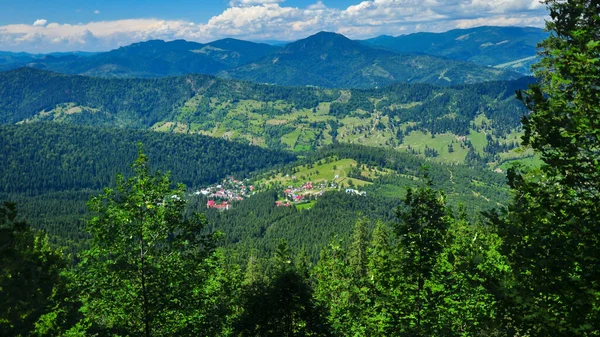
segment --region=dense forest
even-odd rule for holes
[[[194,75],[157,79],[109,79],[57,74],[35,69],[23,68],[0,74],[0,123],[7,124],[53,121],[81,125],[149,129],[157,131],[207,135],[270,148],[307,152],[333,143],[350,143],[398,149],[445,162],[464,163],[478,156],[480,161],[499,164],[504,160],[522,156],[513,150],[518,146],[520,119],[526,112],[513,93],[533,82],[532,78],[445,87],[422,84],[395,84],[380,89],[360,90],[341,90],[272,86],[225,80],[203,75]]]
[[[445,190],[452,205],[457,206],[462,203],[470,217],[476,218],[478,211],[507,203],[508,197],[504,175],[493,172],[483,167],[429,163],[420,158],[393,150],[346,144],[331,145],[298,159],[289,153],[264,149],[204,136],[87,127],[58,123],[33,123],[22,125],[0,125],[0,139],[5,147],[0,157],[5,164],[0,169],[0,197],[17,202],[22,216],[35,228],[42,229],[50,235],[50,241],[68,247],[70,252],[76,252],[87,243],[83,231],[85,220],[89,215],[85,201],[105,187],[114,187],[116,173],[131,175],[130,162],[135,158],[137,143],[142,143],[153,168],[170,172],[173,180],[183,183],[190,189],[188,209],[207,213],[212,229],[226,233],[225,242],[238,244],[231,248],[236,250],[242,260],[255,249],[261,257],[272,253],[282,232],[274,230],[285,228],[284,233],[293,249],[299,249],[303,243],[308,246],[311,259],[316,260],[321,248],[326,245],[332,232],[342,238],[350,237],[350,229],[360,214],[389,221],[393,219],[390,209],[394,208],[404,194],[406,187],[416,187],[422,174],[421,169],[425,164],[436,187]],[[360,167],[387,169],[391,173],[371,179],[370,185],[364,187],[368,194],[368,199],[348,195],[343,191],[332,191],[321,198],[309,212],[283,211],[275,206],[275,201],[284,189],[284,185],[270,186],[254,197],[236,203],[231,211],[224,213],[205,209],[206,199],[190,193],[200,188],[218,182],[226,176],[233,176],[239,179],[248,178],[257,183],[267,177],[279,174],[293,174],[294,167],[326,161],[333,157],[355,160]],[[309,217],[312,229],[297,227]],[[320,231],[320,235],[307,235],[309,231]],[[233,234],[242,229],[243,234]]]
[[[42,228],[50,234],[53,242],[57,241],[70,247],[82,245],[83,220],[88,212],[85,204],[89,197],[106,187],[114,187],[117,172],[127,175],[132,173],[130,165],[136,156],[137,143],[142,143],[145,151],[151,158],[151,165],[156,169],[170,173],[174,180],[193,188],[213,183],[225,176],[232,175],[242,178],[257,170],[276,167],[295,160],[295,156],[285,152],[269,150],[199,135],[170,134],[119,129],[96,128],[58,123],[34,123],[23,125],[0,125],[0,142],[3,148],[0,154],[0,199],[17,201],[22,213],[35,228]]]
[[[103,129],[107,138],[90,128],[53,123],[1,127],[11,165],[1,168],[26,188],[5,179],[5,192],[35,197],[45,191],[61,196],[58,186],[80,194],[78,189],[95,188],[86,204],[90,213],[85,222],[85,245],[72,254],[52,243],[44,231],[33,229],[14,203],[2,202],[0,211],[0,336],[473,336],[600,336],[600,162],[600,71],[600,6],[597,2],[548,0],[550,36],[541,44],[540,61],[535,69],[537,81],[516,94],[531,114],[523,116],[523,145],[531,148],[542,160],[540,167],[513,166],[505,177],[483,170],[477,161],[453,171],[453,165],[434,164],[418,172],[421,158],[387,149],[342,145],[322,147],[322,151],[299,159],[290,154],[203,137]],[[281,186],[262,192],[228,212],[202,214],[182,182],[189,166],[199,166],[198,158],[224,158],[222,162],[207,167],[207,174],[216,170],[248,174],[247,167],[258,171],[253,178],[266,180],[332,158],[353,158],[357,163],[348,177],[362,179],[362,166],[378,166],[377,172],[389,172],[376,178],[388,183],[405,178],[409,188],[398,198],[365,199],[360,195],[334,193],[322,195],[312,209],[272,208]],[[504,202],[473,217],[467,204],[450,202],[453,194],[467,194],[465,180],[483,191],[507,186],[510,191]],[[114,178],[67,179],[71,164],[94,166]],[[95,164],[96,152],[113,157],[125,174],[115,174],[108,165]],[[98,137],[104,147],[77,148],[68,138],[81,142]],[[19,169],[32,176],[50,174],[53,185],[45,185],[41,178],[24,183]],[[169,154],[182,159],[171,175],[158,171],[178,160],[162,161]],[[50,152],[53,146],[43,147],[46,136],[60,150],[44,159],[34,146]],[[30,173],[25,164],[37,160],[49,165]],[[485,176],[489,184],[465,177],[470,173]],[[307,244],[311,240],[328,242],[319,249]],[[28,142],[30,131],[40,134],[36,144]],[[364,185],[364,189],[381,189],[384,182]],[[277,246],[266,255],[259,252],[268,244]],[[339,204],[349,212],[326,211]],[[236,257],[232,244],[238,244],[243,258]],[[218,182],[218,177],[205,179],[199,174],[195,179]],[[282,217],[291,221],[270,225]],[[352,219],[348,213],[362,212]],[[161,148],[164,141],[172,150]],[[66,168],[56,170],[58,162]]]

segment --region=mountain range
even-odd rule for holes
[[[243,66],[219,73],[221,77],[240,79],[288,86],[307,85],[338,88],[370,88],[384,86],[395,82],[420,83],[429,83],[439,85],[449,85],[463,83],[473,83],[491,80],[516,79],[520,75],[515,73],[432,56],[392,52],[367,46],[357,41],[351,40],[340,34],[321,32],[310,37],[288,44],[282,49],[257,61]]]
[[[125,77],[150,78],[191,74],[205,74],[264,83],[293,86],[313,86],[337,88],[371,88],[384,86],[394,82],[425,83],[440,85],[449,85],[497,80],[515,79],[528,72],[527,65],[535,59],[535,45],[546,35],[541,29],[509,27],[481,27],[468,30],[455,30],[440,34],[420,33],[396,37],[381,36],[370,40],[360,41],[351,40],[339,34],[324,32],[281,46],[276,46],[233,39],[224,39],[204,44],[179,40],[169,42],[154,40],[137,43],[106,52],[96,53],[67,53],[40,55],[21,53],[0,53],[0,70],[7,70],[25,66],[65,73],[104,77]]]
[[[457,29],[442,33],[432,33],[424,32],[394,37],[385,35],[362,41],[369,45],[381,47],[387,50],[405,53],[422,53],[451,59],[471,62],[486,66],[496,66],[535,56],[537,44],[547,37],[548,33],[539,28],[529,27],[503,27],[484,26],[468,29]]]

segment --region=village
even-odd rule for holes
[[[237,180],[230,176],[218,184],[197,190],[194,194],[199,196],[199,194],[208,198],[207,205],[207,209],[228,210],[232,207],[232,201],[241,201],[255,193],[255,187],[249,183],[249,179],[241,180]]]
[[[219,183],[195,191],[194,194],[198,196],[203,196],[207,198],[207,208],[221,211],[230,210],[234,201],[241,201],[257,193],[257,189],[248,179],[242,180],[237,180],[232,177],[228,177]],[[290,185],[282,191],[283,197],[275,202],[276,207],[290,207],[293,205],[298,205],[307,204],[317,199],[327,191],[336,190],[339,188],[338,183],[325,181],[314,183],[310,181],[303,183],[297,187]],[[357,190],[350,188],[346,188],[345,193],[361,196],[366,196],[366,192]]]

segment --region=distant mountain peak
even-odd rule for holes
[[[296,41],[296,42],[307,41],[317,41],[322,43],[327,42],[354,42],[342,34],[331,32],[325,31],[321,31],[304,39]]]
[[[348,38],[341,34],[330,32],[322,31],[303,39],[288,44],[285,48],[285,52],[291,53],[316,51],[323,51],[335,49],[337,51],[341,51],[349,49],[360,49],[364,48],[361,44]]]

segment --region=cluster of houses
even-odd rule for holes
[[[218,184],[201,189],[195,192],[196,195],[202,195],[208,198],[207,204],[207,208],[210,208],[220,210],[227,210],[231,208],[231,201],[241,201],[255,193],[255,187],[249,184],[249,180],[237,180],[232,177],[229,177]]]
[[[277,202],[276,200],[276,206],[279,207],[290,207],[291,205],[290,201],[287,200],[283,201],[278,200]]]
[[[276,206],[281,207],[287,207],[291,206],[291,203],[298,203],[304,201],[309,192],[315,198],[320,196],[323,194],[323,190],[328,187],[327,181],[318,185],[314,186],[312,182],[306,182],[300,187],[287,186],[289,187],[283,191],[285,196],[286,200],[282,201],[276,201]],[[320,190],[317,192],[312,192],[316,190]]]
[[[348,194],[351,194],[361,196],[365,196],[367,195],[366,191],[361,191],[349,188],[344,191]]]

